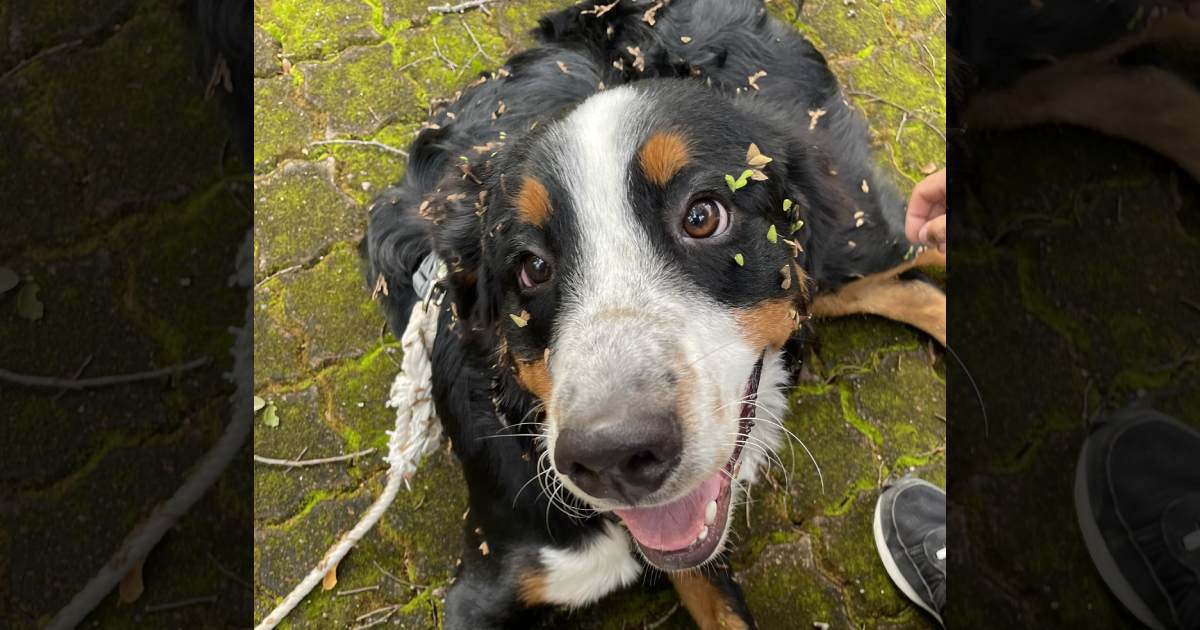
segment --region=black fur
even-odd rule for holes
[[[399,337],[417,297],[411,285],[412,275],[424,257],[435,251],[450,269],[433,355],[435,400],[439,417],[462,465],[470,493],[463,566],[446,599],[446,628],[523,626],[529,622],[516,598],[521,572],[537,569],[535,552],[541,545],[575,546],[602,525],[601,517],[575,520],[550,507],[534,478],[539,453],[532,438],[489,439],[503,432],[534,433],[537,400],[517,384],[505,359],[502,336],[517,356],[541,355],[553,323],[553,295],[518,301],[511,271],[516,240],[537,240],[515,228],[510,202],[514,173],[536,171],[549,156],[539,155],[539,137],[546,126],[604,87],[634,83],[659,105],[664,119],[691,126],[711,157],[700,169],[740,172],[748,137],[777,160],[768,167],[769,181],[737,193],[762,230],[737,242],[751,260],[774,260],[784,249],[766,247],[766,222],[775,222],[783,237],[790,233],[788,219],[779,208],[783,198],[795,199],[806,226],[796,237],[805,250],[800,260],[816,291],[833,291],[849,280],[897,265],[910,249],[902,234],[904,203],[894,188],[872,165],[864,122],[847,104],[822,56],[795,31],[769,18],[760,3],[749,0],[675,0],[658,11],[654,27],[642,19],[651,2],[626,0],[597,18],[593,1],[542,18],[536,33],[542,45],[509,59],[501,73],[482,78],[441,109],[413,143],[405,180],[384,192],[372,207],[366,245],[371,287],[381,275],[388,291],[381,297],[392,331]],[[780,290],[778,270],[787,258],[777,263],[748,266],[743,275],[731,280],[727,255],[695,262],[692,279],[724,304],[746,305]],[[712,579],[747,623],[753,623],[727,571]],[[516,332],[508,320],[515,302],[531,310],[533,325]],[[671,195],[634,181],[642,203],[668,203]],[[554,215],[550,232],[570,231],[571,215]],[[809,130],[810,110],[824,109],[815,130]],[[749,87],[748,76],[765,69],[758,90]],[[630,47],[640,49],[644,70],[638,70]],[[861,211],[867,222],[856,228],[854,215]],[[488,542],[488,556],[477,551],[482,540]],[[788,349],[794,358],[799,340]]]

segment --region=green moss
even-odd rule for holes
[[[256,276],[260,279],[283,268],[309,262],[323,251],[331,240],[349,241],[363,231],[366,219],[365,212],[339,191],[333,181],[333,161],[327,160],[317,163],[288,162],[280,169],[255,183],[255,198]]]
[[[852,391],[849,384],[842,381],[839,385],[839,394],[843,416],[847,422],[877,446],[882,445],[883,441],[882,435],[878,429],[860,417],[856,409]]]
[[[314,136],[314,117],[302,106],[298,89],[303,83],[301,75],[294,67],[291,77],[285,76],[255,80],[254,101],[254,168],[259,172],[267,170],[284,158],[300,156]]]
[[[415,97],[409,71],[399,72],[395,44],[385,43],[381,45],[349,49],[330,62],[298,64],[298,68],[304,78],[307,99],[327,116],[329,130],[336,134],[362,138],[368,137],[387,124],[397,121],[416,123],[424,119],[426,111],[419,98]]]
[[[257,23],[280,42],[285,56],[294,60],[329,57],[350,46],[378,41],[383,36],[372,28],[372,8],[360,0],[273,0],[270,4],[270,15]]]

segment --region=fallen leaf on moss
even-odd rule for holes
[[[144,592],[143,573],[144,560],[137,563],[120,581],[118,590],[120,602],[128,604],[138,600]]]
[[[262,398],[258,396],[254,396],[253,401],[253,411],[256,413],[261,410],[267,405],[266,401]]]
[[[272,403],[267,403],[263,411],[262,418],[264,426],[274,428],[279,426],[280,422],[277,412],[276,406]]]
[[[338,565],[336,564],[327,571],[322,580],[322,588],[326,591],[332,590],[336,585],[338,581],[337,574]]]
[[[869,193],[870,189],[868,183],[866,179],[863,179],[861,185],[861,189],[863,193]]]

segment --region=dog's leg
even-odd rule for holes
[[[933,250],[924,250],[919,256],[892,269],[867,276],[844,285],[835,292],[817,295],[811,307],[811,314],[817,317],[837,317],[855,314],[868,314],[881,316],[911,325],[931,335],[942,345],[946,346],[946,296],[942,291],[929,283],[917,280],[902,280],[897,276],[917,266],[945,266],[945,256]]]
[[[1142,44],[1171,41],[1200,41],[1200,20],[1177,11],[1160,18],[1143,31],[1099,51],[1066,59],[1029,73],[1009,88],[984,93],[973,98],[966,114],[967,123],[973,127],[1005,129],[1048,123],[1061,123],[1079,125],[1141,144],[1175,161],[1196,179],[1200,181],[1200,125],[1196,125],[1196,112],[1200,111],[1200,91],[1176,75],[1157,67],[1125,67],[1115,62],[1116,57]]]
[[[539,602],[527,602],[523,591],[526,587],[522,582],[523,566],[530,564],[531,558],[523,558],[519,546],[506,553],[489,551],[485,556],[472,540],[468,540],[461,567],[445,597],[443,628],[447,630],[498,630],[504,628],[532,628],[543,611]],[[499,549],[497,541],[492,542]]]
[[[701,630],[751,630],[757,627],[752,619],[740,588],[736,583],[728,566],[721,563],[715,563],[700,569],[670,574],[670,578],[681,600]]]

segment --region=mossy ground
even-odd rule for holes
[[[0,263],[39,283],[44,316],[35,322],[18,316],[14,292],[0,295],[0,367],[24,374],[83,378],[139,372],[208,357],[212,364],[172,379],[157,379],[116,387],[71,391],[0,384],[0,409],[6,444],[0,472],[0,628],[41,628],[109,559],[124,537],[179,488],[228,423],[230,385],[220,374],[230,368],[231,326],[243,321],[246,293],[229,286],[238,248],[251,224],[247,177],[231,159],[217,160],[229,133],[214,102],[204,102],[204,84],[196,76],[178,3],[136,0],[90,3],[53,0],[0,6],[0,67],[4,68],[0,86]],[[245,493],[250,489],[249,466],[234,466],[151,552],[144,566],[145,594],[134,604],[121,604],[112,593],[81,627],[215,627],[242,623],[251,606],[249,592],[217,567],[245,567],[250,560],[250,544],[237,545],[252,535]],[[147,615],[146,605],[216,595],[221,602]]]
[[[257,259],[256,385],[261,396],[280,405],[280,427],[257,427],[255,449],[261,455],[319,457],[384,445],[393,412],[382,407],[398,361],[396,346],[357,275],[352,246],[365,229],[365,201],[403,173],[404,159],[375,147],[312,143],[339,139],[374,140],[403,149],[425,116],[431,99],[447,97],[505,56],[533,43],[527,33],[542,13],[569,4],[566,0],[507,1],[461,16],[431,16],[424,0],[275,0],[256,3]],[[821,621],[836,627],[929,627],[931,622],[903,599],[877,562],[870,532],[871,511],[881,483],[893,474],[916,473],[945,484],[944,361],[926,337],[897,324],[868,317],[818,323],[821,342],[793,395],[787,425],[810,448],[823,473],[823,488],[808,457],[797,443],[780,453],[783,465],[755,488],[747,514],[740,515],[733,564],[763,628],[806,627]],[[797,19],[794,5],[775,0],[767,8],[815,40],[869,121],[878,160],[904,190],[931,168],[944,166],[944,7],[933,0],[899,2],[875,0],[808,2]],[[454,458],[440,452],[426,460],[410,491],[403,491],[380,525],[343,562],[335,592],[314,592],[286,622],[287,627],[348,626],[357,615],[391,604],[405,604],[396,618],[403,627],[431,627],[457,558],[465,494]],[[383,470],[375,458],[344,469],[285,473],[260,466],[256,474],[256,615],[265,615],[380,490]],[[599,628],[635,627],[668,614],[678,601],[670,589],[629,589],[585,610],[557,617],[563,627]],[[690,628],[688,616],[676,610],[661,628]],[[378,585],[380,589],[338,598],[336,591]],[[434,41],[455,67],[431,57]],[[421,587],[405,587],[385,576],[384,571]],[[482,54],[469,38],[467,25],[481,44]]]

